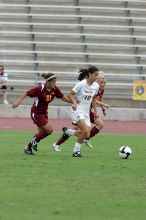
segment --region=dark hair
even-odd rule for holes
[[[56,79],[56,75],[53,73],[44,73],[40,75],[45,79],[47,80],[45,81],[52,81],[55,77]],[[50,79],[49,80],[49,78],[50,78]]]
[[[91,66],[87,69],[80,69],[79,72],[78,80],[80,81],[87,77],[89,77],[89,73],[91,73],[91,74],[97,71],[99,71],[99,69],[94,66]]]

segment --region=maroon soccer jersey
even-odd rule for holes
[[[31,110],[34,113],[41,114],[45,114],[45,116],[48,112],[48,104],[55,98],[53,97],[62,98],[64,95],[58,87],[56,86],[53,88],[47,89],[45,85],[45,84],[33,88],[27,91],[27,95],[32,98],[36,98],[32,107]]]
[[[93,110],[93,107],[91,103],[90,114],[90,119],[91,123],[95,123],[93,122],[100,116],[96,115],[95,117]],[[99,101],[101,101],[102,97],[104,93],[104,89],[101,90],[100,87],[97,95],[96,94],[96,99]]]
[[[100,87],[97,95],[96,94],[96,99],[99,101],[101,101],[102,97],[104,93],[104,89],[101,90]]]
[[[104,93],[104,89],[101,90],[100,87],[97,95],[96,94],[96,99],[99,101],[101,101],[102,97]],[[90,111],[91,111],[93,107],[91,103],[91,106]]]

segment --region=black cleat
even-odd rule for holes
[[[27,146],[24,150],[24,153],[28,155],[35,155],[30,148],[29,150]]]
[[[32,147],[34,151],[38,151],[37,147],[37,143],[35,144],[33,144]]]
[[[77,151],[73,153],[72,156],[75,157],[82,157],[81,153],[79,152],[81,151]]]
[[[70,136],[67,134],[63,134],[64,139],[65,138],[69,138]]]
[[[37,147],[37,143],[34,137],[31,142],[33,150],[36,151],[38,151]]]
[[[67,127],[63,127],[62,130],[64,135],[68,135],[66,133],[66,131],[68,128]]]

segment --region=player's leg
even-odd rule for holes
[[[37,134],[35,134],[35,135],[28,144],[25,148],[25,151],[28,151],[24,153],[30,154],[33,154],[32,149],[36,151],[38,150],[38,147],[37,146],[40,141],[41,140],[49,135],[42,127],[37,126],[38,130]],[[28,153],[29,152],[31,153]]]
[[[9,104],[7,97],[8,96],[7,89],[7,85],[5,84],[6,85],[2,85],[3,97],[3,103],[5,104]]]
[[[47,133],[43,127],[39,127],[38,125],[38,130],[37,134],[33,137],[31,141],[32,147],[35,151],[39,150],[37,149],[37,145],[40,141],[41,140],[49,135],[48,132]]]
[[[81,132],[80,129],[73,129],[75,128],[71,129],[66,127],[63,127],[63,131],[65,135],[66,134],[70,136],[74,136],[78,137],[79,136]]]
[[[39,115],[37,119],[38,119],[37,122],[38,131],[34,138],[33,139],[34,143],[33,148],[35,149],[35,143],[36,141],[36,145],[41,140],[49,135],[53,132],[53,128],[52,127],[49,123],[48,121],[48,117],[45,115],[41,115],[41,116]]]
[[[77,138],[77,140],[74,146],[73,152],[73,156],[76,157],[81,157],[80,148],[81,150],[81,144],[83,143],[84,139],[85,139],[89,138],[90,134],[90,131],[91,127],[87,125],[86,121],[84,119],[80,119],[78,122],[78,126],[80,130],[80,132]]]
[[[53,143],[53,147],[54,151],[61,151],[60,146],[62,144],[70,138],[70,135],[69,135],[64,132],[68,130],[65,126],[63,129],[63,135],[57,140],[58,141]],[[78,130],[78,128],[75,124],[73,127],[73,130]]]
[[[92,127],[90,134],[90,138],[94,137],[94,136],[100,132],[100,131],[104,126],[104,124],[101,118],[97,118],[94,122],[95,126]]]
[[[77,125],[78,127],[78,123],[80,119],[84,119],[84,115],[79,111],[74,111],[72,108],[71,113],[71,117],[72,123],[73,125]],[[64,134],[66,134],[70,136],[77,136],[77,138],[80,134],[80,130],[79,129],[75,130],[77,129],[70,129],[66,127],[64,127],[63,130]]]
[[[102,120],[100,119],[102,118],[97,117],[94,122],[95,125],[93,126],[90,132],[90,137],[83,142],[87,145],[85,146],[89,146],[87,147],[92,148],[93,147],[91,143],[90,144],[90,139],[100,132],[100,131],[104,126],[104,124]]]
[[[56,141],[58,142],[54,142],[52,146],[54,150],[55,151],[60,152],[61,151],[60,146],[62,144],[67,140],[68,140],[70,136],[66,134],[64,134]]]
[[[31,140],[25,148],[24,151],[24,153],[31,155],[33,155],[32,148],[36,151],[37,151],[37,143],[41,142],[39,141],[41,140],[49,135],[53,132],[52,126],[48,123],[48,117],[44,115],[42,115],[31,113],[31,117],[33,121],[37,126],[37,131],[38,129],[37,133]]]

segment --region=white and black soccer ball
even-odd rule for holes
[[[132,152],[131,148],[128,146],[121,146],[119,149],[119,156],[123,159],[127,159],[131,156]]]

